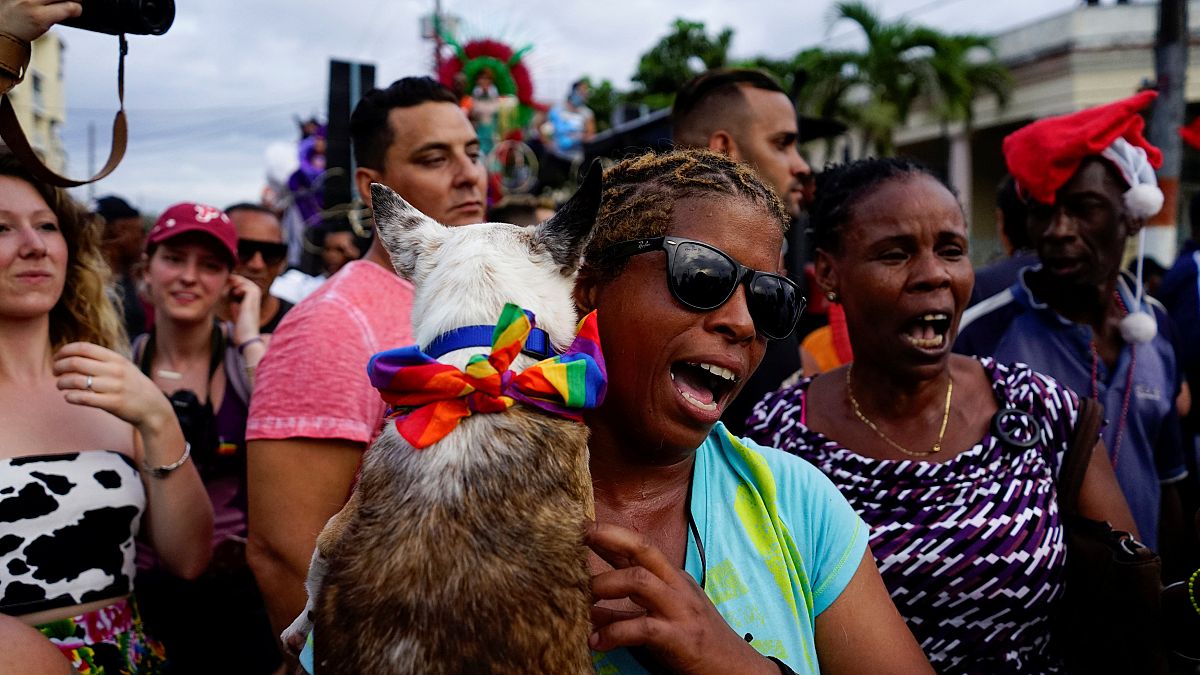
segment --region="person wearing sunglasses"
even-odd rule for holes
[[[672,139],[678,146],[709,149],[746,164],[779,196],[793,220],[802,218],[812,197],[812,170],[798,150],[799,129],[797,113],[790,97],[772,76],[756,69],[720,68],[699,74],[680,87],[672,108]],[[743,425],[753,406],[762,396],[777,389],[787,377],[801,368],[799,338],[804,335],[793,335],[788,338],[771,342],[760,366],[739,397],[730,403],[722,420],[735,433],[743,433]],[[804,251],[802,231],[791,231],[787,238],[790,251],[784,256],[796,279],[803,280],[804,261],[796,253]]]
[[[271,335],[285,314],[293,307],[293,303],[271,294],[270,290],[275,280],[285,268],[288,248],[284,242],[282,226],[276,214],[266,207],[249,203],[239,203],[224,209],[236,229],[238,262],[233,272],[252,281],[259,287],[261,295],[259,318],[259,331],[261,335]],[[224,318],[228,319],[228,305],[221,308]]]
[[[146,237],[144,289],[156,313],[153,328],[133,341],[134,360],[168,398],[191,449],[191,457],[199,471],[214,512],[211,562],[197,580],[181,580],[143,556],[140,561],[145,582],[139,590],[148,625],[172,655],[173,673],[206,673],[226,671],[230,663],[239,663],[239,673],[272,673],[282,662],[256,582],[246,560],[247,514],[245,432],[255,370],[267,349],[260,330],[260,286],[235,272],[240,260],[238,233],[227,213],[203,204],[179,203],[164,210]],[[216,310],[226,303],[233,321],[220,321]],[[212,649],[212,630],[221,625],[220,649]]]
[[[575,289],[580,312],[597,311],[609,382],[604,404],[586,414],[597,522],[587,532],[595,607],[591,640],[598,672],[773,673],[930,673],[926,660],[889,599],[867,546],[868,530],[824,475],[803,460],[731,435],[719,420],[725,408],[756,368],[770,339],[784,339],[793,331],[805,303],[794,284],[779,273],[780,253],[788,219],[781,201],[749,168],[709,151],[687,150],[626,160],[607,171],[601,205]]]
[[[820,174],[811,219],[818,283],[829,300],[843,306],[854,361],[771,394],[758,404],[748,425],[750,437],[808,460],[829,476],[871,528],[870,543],[896,605],[938,673],[1059,672],[1063,664],[1052,638],[1052,622],[1064,590],[1065,546],[1055,487],[1061,458],[1071,442],[1079,400],[1069,388],[1021,364],[1009,365],[950,353],[975,278],[968,255],[968,233],[962,208],[952,191],[926,168],[910,160],[883,157],[828,167]],[[1134,527],[1105,452],[1094,453],[1081,490],[1080,513],[1123,530]]]

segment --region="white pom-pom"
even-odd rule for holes
[[[1140,311],[1130,313],[1120,321],[1119,328],[1121,334],[1126,343],[1133,344],[1144,344],[1150,342],[1157,333],[1157,325],[1155,319],[1146,312]]]
[[[1140,218],[1149,218],[1159,213],[1164,203],[1164,196],[1160,188],[1154,185],[1143,183],[1132,187],[1124,193],[1124,202],[1131,215]]]

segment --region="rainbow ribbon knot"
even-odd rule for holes
[[[577,410],[597,407],[602,403],[608,383],[594,310],[580,321],[575,339],[569,349],[562,354],[539,362],[517,373],[508,369],[521,350],[535,324],[533,315],[510,303],[505,306],[493,332],[491,353],[473,355],[464,370],[439,362],[414,345],[382,352],[374,355],[367,366],[370,380],[391,408],[388,415],[395,418],[395,428],[414,448],[423,449],[439,441],[452,431],[462,419],[476,413],[502,412],[519,402],[574,421],[583,420]]]

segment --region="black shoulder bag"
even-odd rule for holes
[[[1060,470],[1057,499],[1064,528],[1067,548],[1065,593],[1058,618],[1056,637],[1065,659],[1068,673],[1157,675],[1169,672],[1160,619],[1161,563],[1159,556],[1137,541],[1130,533],[1115,530],[1107,523],[1089,519],[1079,514],[1080,490],[1102,425],[1102,404],[1092,399],[1081,399],[1077,421]]]

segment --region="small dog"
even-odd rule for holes
[[[472,414],[442,440],[423,450],[415,450],[390,423],[365,455],[359,481],[347,505],[328,522],[318,539],[307,580],[308,607],[281,636],[290,649],[298,651],[315,622],[314,651],[316,673],[593,673],[589,645],[591,595],[583,536],[585,519],[594,516],[585,425],[518,405],[498,414]],[[458,327],[494,323],[507,302],[531,311],[558,351],[570,346],[575,334],[574,278],[598,208],[602,183],[599,167],[592,168],[577,194],[551,220],[531,229],[497,222],[448,228],[434,222],[383,185],[371,185],[377,230],[398,273],[414,282],[413,326],[415,339],[424,349],[438,336]],[[473,354],[488,353],[487,346],[451,352],[438,360],[462,368]],[[517,372],[536,360],[521,354],[511,367]]]

